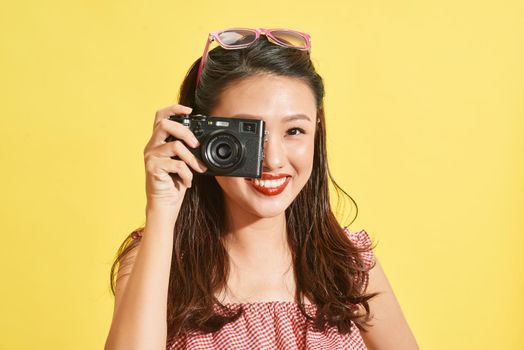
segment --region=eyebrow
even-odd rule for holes
[[[307,115],[303,114],[296,114],[294,115],[287,116],[283,118],[282,117],[282,122],[288,122],[296,120],[306,120],[310,122],[311,122],[311,120]],[[245,114],[238,114],[233,116],[234,117],[245,117],[255,119],[259,119],[262,117]]]
[[[283,122],[287,122],[297,120],[306,120],[311,122],[311,120],[307,115],[301,114],[295,114],[297,115],[293,115],[282,118]]]

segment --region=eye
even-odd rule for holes
[[[300,128],[290,128],[292,129],[288,129],[287,132],[288,134],[293,136],[298,135],[297,131],[301,133],[301,134],[305,134],[304,130]]]

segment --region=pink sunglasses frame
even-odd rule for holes
[[[275,44],[285,47],[295,48],[300,50],[309,51],[311,48],[311,38],[309,34],[291,29],[279,28],[268,29],[264,28],[253,29],[251,28],[231,28],[209,33],[208,37],[199,67],[196,82],[196,87],[198,87],[201,74],[207,58],[209,48],[212,41],[216,41],[220,46],[226,49],[242,49],[250,46],[259,39],[261,34],[265,35],[269,40]],[[228,31],[236,31],[234,30],[250,31],[255,33],[255,39],[251,43],[239,45],[229,45],[224,43],[220,40],[219,35]],[[287,44],[278,40],[272,33],[274,31],[287,31],[297,34],[305,38],[306,46],[300,47]]]

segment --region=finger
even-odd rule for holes
[[[193,154],[180,140],[175,140],[177,141],[167,143],[162,145],[151,151],[152,154],[159,157],[168,157],[177,156],[187,164],[197,171],[202,173],[208,170],[204,163]]]
[[[162,159],[164,169],[171,175],[175,174],[179,176],[182,183],[188,188],[192,186],[193,173],[190,170],[185,162],[171,159],[167,158]]]
[[[155,129],[155,127],[159,121],[163,119],[167,119],[170,116],[176,114],[190,114],[192,110],[192,108],[185,106],[177,104],[175,104],[161,109],[156,112],[154,121],[153,125],[153,129]]]
[[[163,119],[158,122],[156,127],[151,138],[151,145],[156,146],[165,143],[166,138],[171,135],[180,140],[184,141],[189,146],[194,148],[198,146],[199,142],[192,131],[187,127],[178,122],[167,119]]]
[[[191,184],[193,175],[187,166],[183,161],[170,159],[171,158],[160,158],[153,156],[146,158],[145,168],[147,175],[158,181],[164,179],[166,174],[169,175],[173,180],[173,175],[178,175],[183,185],[187,187],[191,187]]]

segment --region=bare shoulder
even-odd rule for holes
[[[368,332],[360,332],[369,350],[380,349],[382,350],[395,349],[418,350],[419,348],[415,338],[404,316],[396,296],[381,264],[375,255],[375,265],[369,272],[369,279],[367,292],[372,293],[376,292],[381,293],[369,301],[371,311],[372,319],[369,323],[373,326],[368,328]]]

